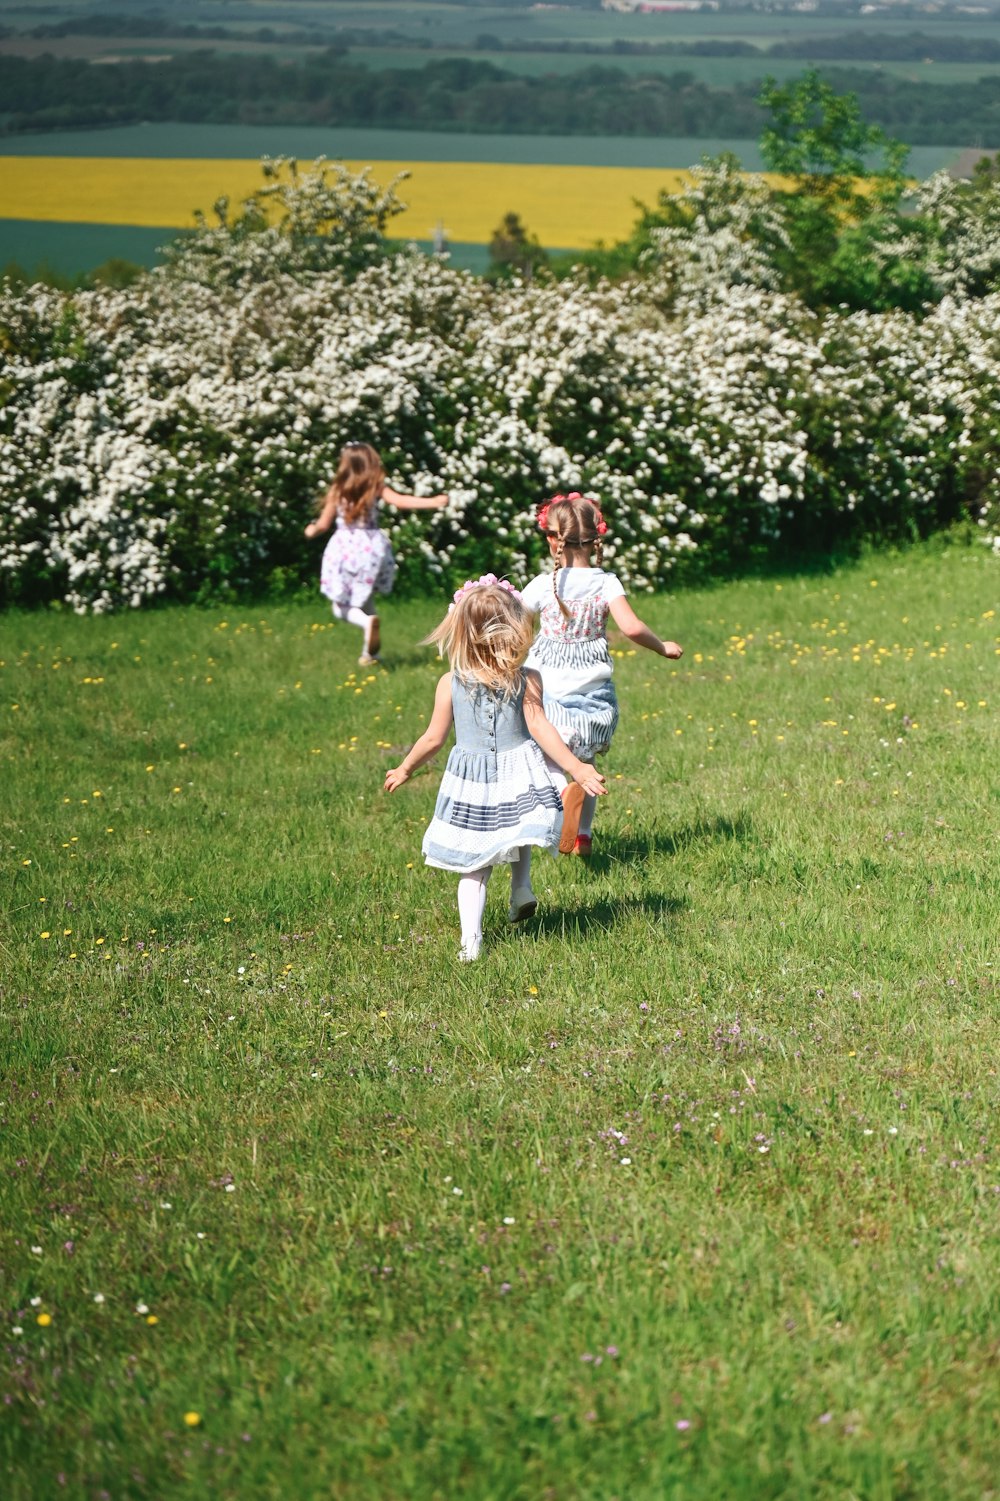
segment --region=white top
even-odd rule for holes
[[[553,574],[549,572],[536,576],[521,592],[525,605],[540,616],[540,631],[525,665],[541,671],[545,695],[560,699],[582,693],[612,678],[612,665],[607,646],[606,623],[612,601],[625,595],[625,591],[618,577],[597,567],[560,568],[557,577],[558,596],[568,608],[568,618],[560,609],[553,591]]]
[[[558,580],[558,593],[564,602],[592,600],[600,601],[607,607],[604,612],[605,620],[612,600],[625,595],[625,590],[617,576],[599,567],[560,568]],[[552,572],[536,575],[520,592],[527,607],[534,613],[539,613],[547,603],[554,603]],[[557,615],[562,615],[554,606]]]

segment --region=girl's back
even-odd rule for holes
[[[465,680],[453,673],[451,691],[457,749],[465,753],[498,756],[523,744],[530,739],[525,720],[523,707],[525,687],[523,677],[515,693],[506,697],[491,691],[481,684]]]

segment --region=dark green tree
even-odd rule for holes
[[[490,259],[487,275],[490,279],[497,280],[518,277],[530,281],[543,269],[548,267],[548,256],[536,237],[529,234],[517,213],[509,211],[492,235],[489,248]]]
[[[814,68],[784,87],[765,79],[758,99],[771,115],[759,142],[766,166],[787,181],[777,192],[787,231],[786,245],[776,247],[775,258],[784,285],[815,305],[845,304],[862,307],[918,306],[929,297],[929,284],[916,265],[900,263],[899,255],[885,254],[886,244],[905,242],[895,233],[907,185],[904,170],[909,148],[862,118],[856,95],[837,93]]]

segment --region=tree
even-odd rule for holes
[[[839,304],[876,307],[920,304],[927,290],[925,279],[900,263],[913,249],[912,238],[899,233],[908,147],[863,120],[856,95],[837,93],[813,68],[784,88],[766,78],[758,98],[771,117],[760,138],[761,153],[769,170],[791,181],[777,193],[787,232],[786,242],[776,250],[776,262],[785,285],[814,305]]]
[[[509,211],[492,235],[489,248],[490,262],[487,274],[493,280],[517,276],[529,281],[541,270],[548,267],[548,256],[535,236],[530,236],[517,213]]]

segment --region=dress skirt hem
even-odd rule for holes
[[[529,846],[557,851],[562,829],[562,803],[540,748],[530,738],[497,754],[455,746],[450,752],[437,798],[434,814],[423,838],[422,851],[426,865],[459,874],[517,860],[522,847]]]

